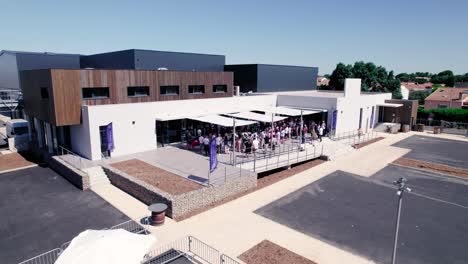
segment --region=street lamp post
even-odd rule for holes
[[[395,225],[395,229],[394,244],[392,256],[392,262],[390,263],[395,264],[396,262],[396,253],[398,241],[398,236],[400,220],[402,201],[403,195],[405,191],[410,192],[411,192],[411,189],[406,186],[407,179],[401,177],[397,180],[392,183],[398,187],[398,189],[396,193],[398,197],[398,203],[397,216]]]

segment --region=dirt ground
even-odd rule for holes
[[[426,170],[435,172],[440,173],[466,178],[468,179],[468,170],[449,166],[440,164],[423,161],[405,158],[401,158],[393,162],[394,164],[411,167]]]
[[[383,137],[378,137],[376,138],[371,140],[363,143],[354,145],[354,148],[358,149],[366,146],[379,141],[385,138]]]
[[[18,153],[12,153],[10,154],[0,155],[0,172],[24,167],[32,165],[36,164],[35,163],[27,160],[25,157]]]
[[[201,185],[177,175],[137,159],[127,160],[128,161],[119,162],[111,164],[111,166],[128,174],[134,177],[158,188],[170,194],[176,195],[188,192],[199,189],[204,187]]]
[[[286,263],[293,264],[316,264],[316,263],[282,247],[267,240],[263,240],[262,242],[256,245],[240,255],[238,258],[248,264],[282,264]]]
[[[303,163],[295,166],[288,170],[283,169],[273,173],[266,175],[260,175],[257,183],[257,187],[244,192],[239,193],[235,195],[227,197],[208,206],[191,212],[189,214],[181,216],[173,220],[180,221],[189,218],[193,216],[209,210],[223,204],[263,188],[287,178],[313,167],[323,163],[325,161],[316,159],[305,163]]]

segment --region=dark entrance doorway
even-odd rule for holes
[[[100,138],[101,152],[101,156],[104,157],[110,157],[110,152],[108,151],[107,138],[107,126],[99,126]]]

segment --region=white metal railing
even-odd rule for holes
[[[228,256],[223,254],[216,249],[209,245],[192,236],[188,236],[162,246],[148,253],[142,263],[147,264],[162,264],[171,262],[181,258],[185,258],[195,263],[224,264],[240,264],[239,262]]]
[[[64,147],[59,145],[58,148],[58,150],[59,158],[70,165],[80,170],[84,171],[85,165],[84,167],[83,161],[81,156],[68,149]]]
[[[257,150],[252,154],[244,155],[238,158],[237,158],[235,166],[241,169],[243,167],[247,169],[246,163],[250,163],[250,167],[249,170],[256,172],[266,171],[283,167],[286,167],[298,163],[318,158],[324,154],[325,147],[323,144],[317,148],[315,145],[303,144],[304,147],[300,147],[296,145],[281,145],[273,151],[268,150]]]
[[[341,141],[349,145],[353,146],[364,143],[377,137],[377,133],[373,130],[370,131],[366,133],[362,132],[358,130],[351,130],[353,131],[348,131],[331,135],[330,134],[330,139],[334,141]]]
[[[67,247],[70,245],[71,241],[61,244],[60,248],[56,248],[44,253],[24,261],[18,264],[53,264]],[[110,230],[117,229],[123,229],[130,232],[138,234],[144,234],[146,235],[150,233],[142,226],[133,220],[130,220],[103,230],[110,229]]]

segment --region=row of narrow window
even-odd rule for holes
[[[82,99],[89,99],[110,98],[109,87],[86,87],[82,89]],[[127,89],[127,97],[144,97],[150,95],[150,91],[149,86],[128,86]],[[160,86],[160,95],[179,95],[179,85],[171,85],[169,86]],[[189,85],[188,90],[189,94],[205,94],[205,85]],[[215,93],[227,93],[227,85],[213,85],[212,90]],[[41,99],[49,99],[48,87],[41,87]]]

